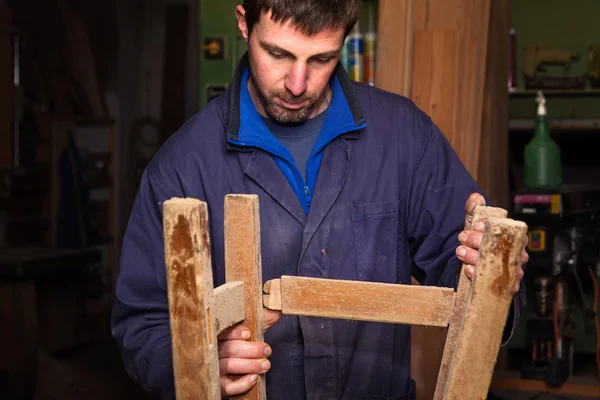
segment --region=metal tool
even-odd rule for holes
[[[580,61],[580,56],[577,52],[542,50],[538,45],[532,44],[527,44],[524,50],[524,71],[526,88],[535,89],[580,89],[585,87],[586,83],[586,76],[569,76],[573,61]],[[558,65],[563,67],[562,75],[547,75],[539,74],[548,72],[546,66]]]

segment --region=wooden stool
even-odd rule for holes
[[[207,204],[195,199],[172,199],[164,202],[164,236],[176,395],[178,400],[205,399],[220,400],[217,334],[241,321],[250,329],[252,341],[263,341],[263,306],[275,310],[281,310],[283,314],[429,326],[449,327],[434,399],[486,399],[512,298],[511,290],[514,285],[527,231],[526,223],[509,219],[505,210],[489,207],[477,207],[473,223],[482,218],[487,218],[475,276],[472,284],[462,269],[457,292],[453,288],[432,287],[286,276],[265,283],[263,295],[260,242],[259,204],[257,195],[227,195],[224,212],[226,284],[217,288],[213,287]],[[231,398],[265,400],[265,376],[260,374],[257,383],[248,393]]]

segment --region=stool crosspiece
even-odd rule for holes
[[[261,264],[259,205],[257,195],[226,195],[224,211],[226,285],[213,288],[207,203],[194,199],[170,199],[164,203],[163,223],[176,396],[178,400],[220,400],[217,334],[242,321],[251,331],[251,341],[263,341],[263,306],[286,314],[390,323],[449,327],[434,399],[486,399],[512,298],[511,289],[514,285],[527,230],[526,223],[509,219],[505,210],[491,207],[478,207],[473,222],[486,217],[483,241],[480,248],[475,277],[472,282],[465,276],[463,264],[457,291],[447,288],[286,276],[266,282],[263,289]],[[249,392],[231,399],[266,400],[265,376],[261,375],[255,386]]]

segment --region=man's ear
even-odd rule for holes
[[[238,23],[238,29],[239,29],[246,44],[248,44],[248,40],[249,36],[248,27],[246,19],[246,13],[244,8],[241,4],[236,7],[236,16]]]

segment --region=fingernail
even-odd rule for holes
[[[464,231],[460,233],[458,237],[458,240],[462,243],[466,242],[467,238],[468,238],[468,234]]]
[[[250,377],[251,382],[256,382],[258,378],[258,375],[254,374]]]
[[[467,266],[466,269],[467,274],[473,276],[474,270],[472,266]]]
[[[457,252],[456,252],[459,257],[464,257],[466,255],[467,251],[464,247],[460,246],[459,248],[458,246]]]
[[[479,231],[483,231],[485,227],[485,224],[483,222],[479,221],[474,224],[474,230]]]
[[[266,345],[264,348],[264,354],[267,358],[268,357],[272,354],[272,350],[269,345]]]
[[[269,361],[267,360],[266,360],[261,363],[261,368],[263,371],[267,371],[270,367],[271,365]]]
[[[247,340],[247,339],[251,338],[249,337],[251,336],[249,331],[248,330],[244,330],[243,332],[242,330],[242,338]]]

